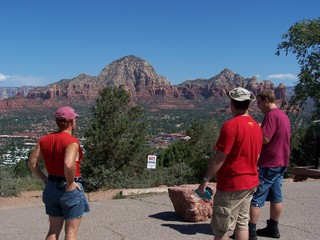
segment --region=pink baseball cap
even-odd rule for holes
[[[79,116],[74,110],[74,109],[68,106],[64,106],[66,107],[62,107],[57,110],[55,114],[55,117],[60,119],[63,118],[61,119],[71,120],[77,117],[78,116]]]

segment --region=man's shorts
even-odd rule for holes
[[[254,189],[241,191],[233,191],[229,192],[217,190],[214,198],[213,211],[213,215],[211,220],[211,224],[213,231],[214,236],[219,237],[227,236],[231,236],[236,228],[240,230],[244,230],[248,229],[249,217],[250,204],[252,196],[256,189],[255,187]]]
[[[265,203],[265,201],[269,201],[275,203],[281,203],[282,201],[282,187],[283,177],[286,171],[287,171],[287,167],[275,167],[273,168],[259,168],[259,180],[260,184],[253,196],[253,198],[251,202],[251,205],[257,207],[263,207]]]
[[[90,211],[88,202],[85,196],[82,184],[78,182],[77,183],[81,188],[81,190],[76,189],[71,191],[65,191],[65,185],[58,182],[48,181],[43,193],[42,199],[45,205],[46,212],[49,216],[58,217],[64,217],[65,221],[76,219],[81,217],[84,213]]]

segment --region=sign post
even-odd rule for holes
[[[150,172],[149,177],[149,189],[151,186],[151,179],[152,169],[155,169],[156,167],[156,162],[157,156],[155,155],[148,155],[147,164],[147,170],[148,168]]]

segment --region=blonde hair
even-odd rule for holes
[[[264,90],[260,92],[257,96],[258,99],[258,96],[261,100],[265,100],[266,98],[268,99],[270,103],[275,103],[276,99],[274,92],[275,91],[269,90]]]

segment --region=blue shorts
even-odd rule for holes
[[[84,213],[90,211],[89,205],[86,198],[84,193],[82,184],[78,182],[77,183],[81,188],[81,190],[76,189],[71,191],[66,191],[64,185],[58,182],[52,181],[48,181],[43,193],[42,199],[45,205],[46,210],[46,214],[50,216],[57,217],[63,217],[66,221],[75,219],[81,217]]]
[[[251,202],[251,205],[257,207],[263,207],[265,203],[265,201],[269,201],[275,203],[281,203],[282,201],[282,187],[283,177],[287,169],[287,167],[274,167],[272,168],[259,168],[259,186],[253,196],[253,198]]]

